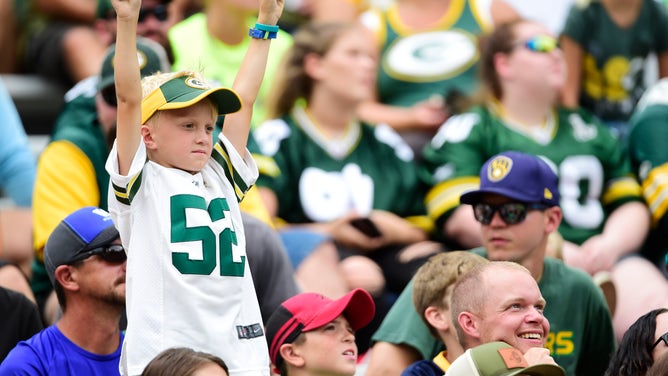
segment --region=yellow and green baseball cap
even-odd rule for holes
[[[565,376],[565,370],[558,365],[550,364],[537,364],[530,366],[525,359],[521,351],[503,342],[490,342],[467,350],[452,363],[445,374],[445,376],[514,376],[518,375],[527,376]]]
[[[221,87],[213,87],[207,82],[197,77],[192,76],[186,72],[183,72],[163,84],[145,97],[142,101],[142,124],[145,124],[148,119],[157,111],[162,110],[170,110],[188,107],[206,98],[210,98],[217,107],[218,114],[222,115],[236,112],[240,110],[242,105],[240,98],[233,90]]]

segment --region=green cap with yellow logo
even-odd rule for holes
[[[145,124],[150,117],[157,111],[162,110],[170,110],[188,107],[206,98],[210,98],[216,107],[219,115],[227,114],[236,112],[240,110],[242,105],[239,96],[233,90],[221,87],[212,87],[208,82],[190,75],[186,72],[181,73],[163,84],[145,97],[142,102],[142,124]]]

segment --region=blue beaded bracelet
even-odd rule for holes
[[[249,36],[256,39],[275,39],[279,30],[279,25],[267,25],[259,23],[255,23],[255,27],[249,29]]]

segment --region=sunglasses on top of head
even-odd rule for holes
[[[81,261],[89,258],[95,255],[99,255],[101,259],[107,262],[117,264],[123,263],[127,260],[127,256],[124,247],[120,244],[112,244],[106,246],[93,249],[86,252],[76,259],[74,262]]]
[[[531,204],[516,202],[512,202],[498,205],[494,205],[482,203],[478,203],[473,205],[475,219],[479,222],[485,225],[489,225],[494,217],[494,213],[498,213],[503,222],[509,225],[517,224],[525,220],[528,210],[544,210],[548,208],[548,206],[543,204],[531,203]]]
[[[546,35],[539,35],[529,39],[516,42],[515,45],[518,46],[522,46],[529,50],[534,52],[545,53],[549,53],[559,48],[558,41],[553,37]]]
[[[661,341],[662,343],[662,340],[667,347],[668,345],[668,332],[665,333],[659,337],[659,339],[653,344],[652,349],[652,350],[658,346]]]

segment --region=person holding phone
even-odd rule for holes
[[[423,252],[414,257],[408,252],[416,250],[432,253],[440,248],[428,241],[428,226],[419,226],[427,220],[422,198],[423,190],[419,181],[412,151],[392,129],[383,125],[372,126],[361,122],[356,115],[357,106],[372,96],[377,62],[370,32],[359,25],[343,23],[313,23],[303,27],[294,36],[294,45],[285,58],[270,98],[269,109],[272,119],[260,125],[253,133],[262,154],[256,158],[260,172],[257,184],[271,214],[286,225],[281,230],[299,279],[307,290],[324,279],[341,284],[337,298],[356,287],[364,288],[377,298],[385,292],[399,292],[426,258]],[[337,265],[334,270],[312,260],[321,257]],[[329,246],[329,252],[326,256],[320,251]]]

